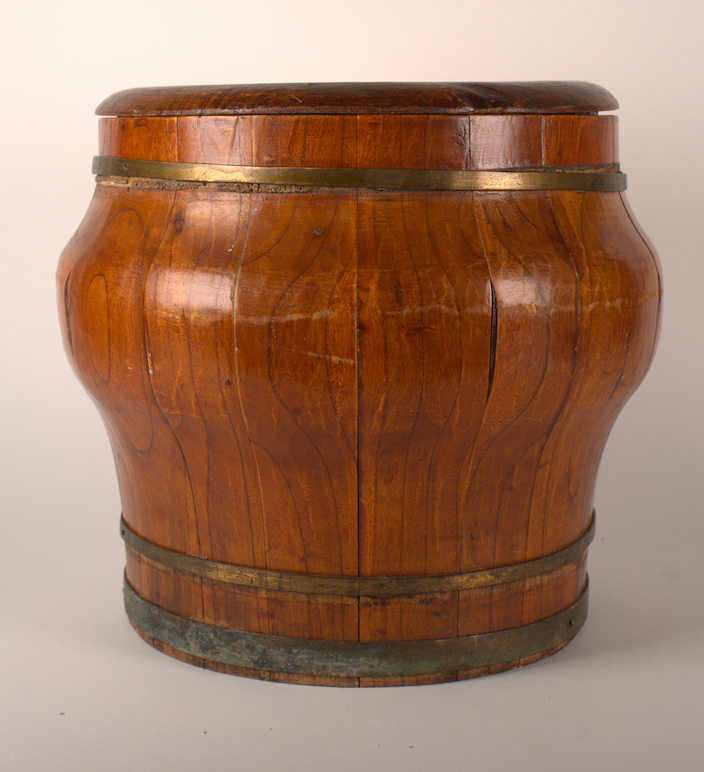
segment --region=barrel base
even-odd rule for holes
[[[167,612],[143,599],[125,581],[125,606],[130,621],[142,639],[161,652],[187,663],[219,672],[262,680],[310,685],[339,686],[390,686],[432,684],[467,679],[500,672],[530,664],[558,652],[575,636],[586,620],[588,588],[575,604],[555,615],[539,622],[498,632],[428,641],[372,642],[317,641],[251,633],[208,625]]]
[[[343,687],[382,687],[428,685],[467,680],[487,675],[495,674],[525,666],[554,655],[567,646],[571,639],[567,640],[548,650],[532,656],[500,664],[444,673],[406,676],[366,677],[310,675],[295,674],[241,667],[206,659],[175,649],[148,635],[131,623],[135,630],[142,639],[158,651],[190,665],[226,674],[272,682],[314,686]]]

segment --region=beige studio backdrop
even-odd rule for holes
[[[241,2],[42,2],[6,3],[2,17],[2,266],[3,270],[1,407],[2,535],[0,542],[0,770],[170,770],[392,771],[448,770],[701,770],[704,766],[704,485],[704,334],[702,229],[704,13],[696,0],[567,2],[362,0],[344,5],[321,0]],[[591,601],[587,625],[563,653],[528,668],[476,680],[425,687],[355,690],[276,685],[199,670],[158,654],[133,634],[122,609],[123,546],[118,534],[120,505],[108,440],[95,409],[70,370],[59,339],[53,281],[58,256],[86,211],[92,193],[91,158],[97,151],[96,105],[111,92],[137,86],[320,81],[480,81],[590,80],[606,87],[620,100],[621,157],[633,209],[662,256],[666,302],[660,346],[649,376],[616,423],[603,458],[597,488],[598,534],[590,551]]]

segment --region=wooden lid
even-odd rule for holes
[[[100,104],[95,113],[104,116],[225,115],[248,114],[469,114],[524,113],[581,114],[618,109],[618,101],[605,89],[589,82],[552,82],[458,83],[332,83],[173,87],[130,89],[113,94]]]

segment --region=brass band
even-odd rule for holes
[[[591,518],[590,526],[576,541],[561,550],[530,561],[489,569],[441,575],[373,577],[312,575],[252,568],[214,561],[181,553],[161,547],[139,536],[121,519],[121,535],[128,546],[136,553],[161,566],[187,574],[230,584],[278,591],[349,596],[390,596],[445,592],[486,587],[533,577],[555,569],[577,560],[585,553],[595,534],[595,517]]]
[[[102,176],[122,178],[136,178],[203,183],[238,183],[291,186],[362,188],[382,190],[453,190],[457,191],[484,190],[571,190],[605,192],[622,191],[626,189],[626,175],[618,171],[475,171],[432,169],[364,169],[360,168],[264,167],[136,160],[99,156],[93,159],[93,173]]]
[[[587,615],[588,593],[587,586],[577,602],[562,612],[539,622],[497,632],[441,639],[389,642],[357,642],[304,639],[235,630],[202,623],[166,611],[142,599],[125,580],[124,591],[126,613],[133,625],[140,631],[155,641],[203,660],[245,668],[294,674],[363,677],[408,676],[452,672],[508,663],[551,651],[572,639],[583,625]]]

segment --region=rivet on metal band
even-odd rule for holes
[[[361,188],[385,190],[570,190],[605,192],[618,192],[626,189],[626,175],[618,171],[601,172],[589,171],[476,171],[429,169],[387,169],[288,167],[264,167],[148,161],[99,156],[93,159],[93,173],[101,176],[203,183],[239,183],[294,186]]]
[[[144,634],[179,651],[207,660],[240,667],[289,673],[360,677],[407,676],[450,672],[507,663],[547,652],[572,639],[583,625],[587,615],[588,587],[572,606],[542,621],[497,632],[441,639],[389,642],[357,642],[312,640],[235,630],[202,623],[166,611],[142,599],[125,580],[124,591],[126,613],[133,625]]]
[[[128,546],[136,553],[161,566],[187,574],[230,584],[278,591],[348,596],[390,596],[445,592],[486,587],[533,577],[561,567],[579,559],[586,551],[595,534],[595,519],[593,515],[589,528],[576,540],[561,550],[533,560],[495,568],[454,574],[417,576],[364,577],[352,576],[326,576],[259,569],[234,565],[188,555],[161,547],[139,536],[121,519],[121,535]]]

